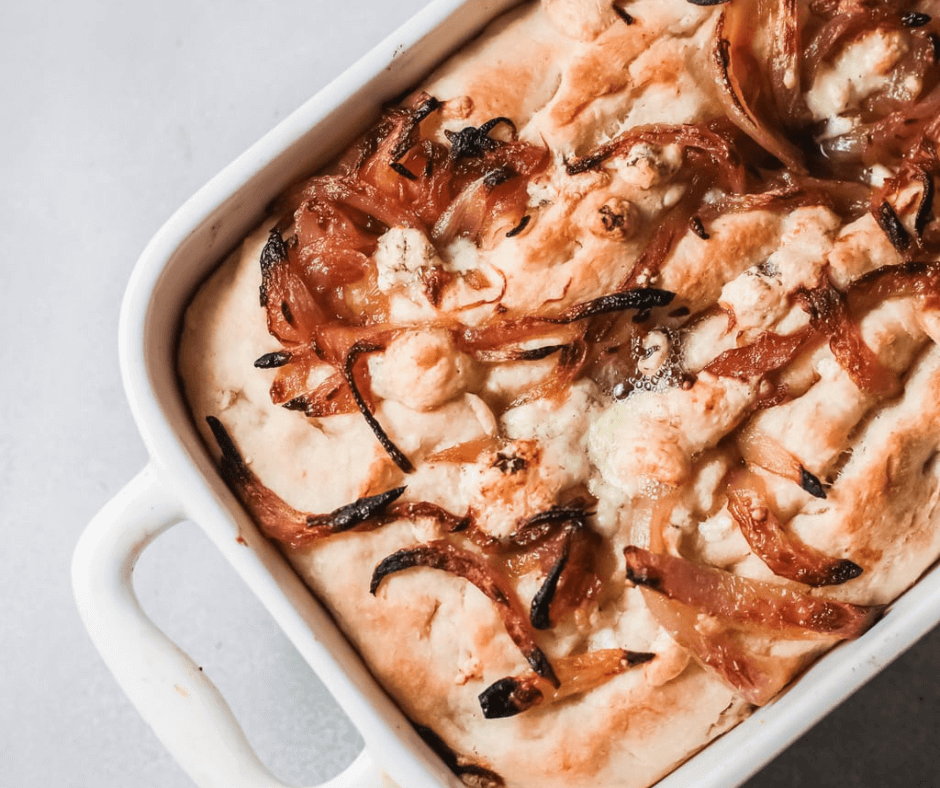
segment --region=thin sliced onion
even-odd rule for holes
[[[815,587],[840,584],[858,577],[862,572],[861,567],[849,560],[830,557],[807,545],[784,527],[772,510],[763,480],[751,471],[740,471],[729,483],[727,491],[729,510],[753,552],[778,576]]]
[[[702,612],[738,629],[759,631],[791,638],[824,638],[847,639],[857,637],[869,628],[881,614],[881,608],[866,607],[798,592],[788,587],[754,580],[672,556],[654,553],[632,546],[625,549],[628,580]]]
[[[712,625],[703,620],[695,609],[664,596],[648,588],[641,588],[642,593],[648,608],[658,622],[679,645],[687,649],[698,663],[718,676],[750,703],[762,707],[792,680],[795,671],[779,657],[769,657],[752,652],[742,645],[740,635],[727,627]]]

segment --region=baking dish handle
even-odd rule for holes
[[[144,614],[132,586],[132,571],[143,550],[159,535],[185,518],[182,507],[160,482],[150,464],[105,505],[87,527],[77,543],[72,564],[73,588],[79,612],[94,644],[126,694],[176,760],[200,788],[287,788],[258,759],[224,698],[202,670]],[[320,788],[378,788],[383,785],[382,774],[365,750],[347,770]]]

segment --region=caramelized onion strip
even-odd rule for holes
[[[531,672],[498,680],[485,689],[478,697],[485,718],[490,719],[510,717],[541,704],[548,704],[593,690],[629,669],[648,662],[655,658],[655,654],[616,648],[595,651],[556,659],[553,664],[561,686],[555,688],[543,678]]]
[[[382,346],[366,341],[359,341],[354,344],[347,355],[343,371],[346,382],[353,395],[357,406],[382,447],[397,466],[405,473],[410,473],[414,471],[414,466],[408,458],[388,436],[384,429],[372,413],[355,379],[354,371],[356,362],[362,354],[373,352],[381,350]]]
[[[824,276],[816,288],[799,288],[794,295],[798,303],[810,315],[811,325],[829,337],[829,345],[838,363],[848,374],[861,391],[877,396],[888,395],[898,390],[899,382],[895,373],[883,365],[874,352],[863,340],[858,324],[850,319],[843,296]]]
[[[815,332],[811,329],[806,328],[789,335],[781,335],[770,332],[763,333],[751,344],[725,351],[706,366],[703,371],[722,377],[730,377],[745,380],[766,375],[791,363]]]
[[[881,608],[861,606],[798,592],[788,587],[754,580],[669,555],[657,555],[638,547],[630,546],[625,549],[628,580],[712,616],[729,625],[744,629],[751,629],[793,638],[825,638],[848,639],[857,637],[869,628],[880,614]]]
[[[854,311],[869,309],[889,298],[912,297],[921,299],[925,308],[930,309],[940,308],[940,263],[932,262],[911,262],[898,265],[885,266],[860,277],[850,286],[846,295],[847,301]]]
[[[807,545],[784,527],[770,507],[764,483],[757,475],[748,470],[735,475],[727,489],[728,509],[752,550],[776,575],[815,587],[841,584],[857,577],[862,573],[862,568],[850,560],[830,557]]]
[[[688,650],[696,661],[706,669],[714,673],[739,693],[747,701],[758,706],[764,705],[788,683],[792,676],[780,659],[754,654],[743,647],[738,636],[727,627],[703,625],[697,610],[645,587],[640,589],[648,608],[657,621],[679,645]]]
[[[326,514],[313,514],[302,512],[292,507],[262,483],[245,462],[226,429],[219,419],[209,416],[207,422],[221,451],[220,467],[221,475],[237,495],[267,537],[294,547],[301,547],[323,538],[367,524],[378,525],[384,522],[382,516],[393,502],[403,494],[405,487],[399,487],[371,496],[367,496]]]
[[[401,550],[385,558],[375,567],[370,586],[370,593],[375,594],[384,579],[394,573],[414,567],[426,567],[445,571],[470,582],[494,602],[501,617],[507,632],[534,671],[540,676],[556,687],[560,684],[552,666],[535,641],[535,636],[521,603],[510,585],[483,556],[457,547],[449,542],[439,540]]]
[[[706,167],[721,175],[720,181],[736,192],[744,191],[746,173],[736,149],[726,136],[703,124],[698,125],[688,124],[678,125],[652,124],[632,128],[590,153],[566,162],[566,170],[569,175],[575,175],[595,169],[606,161],[629,152],[636,145],[642,143],[659,146],[675,144],[683,148],[686,158],[693,158],[698,168]]]
[[[802,174],[806,172],[799,149],[784,136],[770,127],[767,121],[760,118],[749,102],[742,84],[744,72],[757,72],[752,62],[739,63],[746,58],[751,62],[753,58],[746,50],[753,37],[754,3],[735,2],[723,11],[716,25],[715,40],[712,51],[711,64],[720,99],[730,119],[763,148],[779,160],[791,171]]]
[[[557,316],[544,316],[537,319],[547,322],[559,324],[568,324],[595,316],[632,310],[644,311],[670,304],[675,297],[675,293],[657,288],[643,287],[606,295],[572,306]]]
[[[557,545],[544,581],[534,596],[530,608],[530,621],[535,629],[549,629],[569,613],[585,604],[595,597],[600,588],[600,581],[595,570],[595,558],[601,547],[601,539],[595,532],[588,528],[584,521],[585,513],[582,509],[578,515],[574,516],[557,539]]]
[[[820,479],[804,467],[796,457],[790,452],[775,438],[763,432],[752,423],[744,427],[739,433],[736,440],[737,447],[746,462],[796,483],[813,496],[820,499],[826,499],[827,495],[824,487]]]

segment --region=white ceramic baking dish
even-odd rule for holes
[[[289,184],[326,162],[374,117],[380,105],[417,83],[437,62],[518,0],[437,0],[267,135],[187,202],[154,237],[134,269],[123,303],[119,339],[123,381],[135,419],[148,450],[151,462],[91,522],[76,547],[73,564],[74,589],[80,613],[97,648],[137,708],[196,784],[205,788],[263,788],[283,785],[257,759],[222,697],[201,670],[146,618],[135,598],[130,578],[138,556],[155,537],[184,518],[197,522],[263,603],[362,733],[366,751],[329,787],[372,788],[385,784],[383,772],[404,788],[437,788],[461,784],[415,733],[281,555],[259,533],[220,479],[191,421],[178,384],[175,357],[181,313],[198,284],[261,218],[268,202]],[[743,781],[940,621],[940,574],[935,568],[891,607],[884,619],[861,639],[841,645],[813,667],[784,695],[711,745],[659,783],[659,788],[732,788]]]

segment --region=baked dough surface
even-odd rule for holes
[[[424,565],[390,575],[370,594],[374,568],[395,552],[439,539],[462,539],[431,518],[400,519],[283,549],[296,570],[328,609],[388,692],[416,724],[431,728],[455,752],[468,782],[503,781],[507,786],[644,788],[745,717],[752,706],[738,690],[673,637],[647,604],[648,589],[629,581],[623,555],[628,544],[673,554],[735,575],[861,606],[886,604],[911,585],[940,555],[938,436],[940,429],[940,322],[931,299],[908,293],[884,299],[858,319],[858,332],[878,362],[901,382],[889,393],[865,390],[827,341],[810,342],[772,377],[784,396],[768,400],[767,375],[718,375],[711,366],[723,353],[754,343],[766,332],[789,337],[811,326],[811,316],[793,293],[818,287],[821,275],[844,292],[867,273],[909,262],[871,211],[848,216],[826,201],[783,201],[715,213],[703,233],[684,232],[649,277],[636,270],[653,232],[688,190],[681,144],[639,142],[595,167],[570,175],[565,166],[637,126],[703,124],[726,115],[709,62],[722,10],[679,0],[634,0],[618,9],[602,0],[545,0],[521,5],[429,77],[422,91],[443,103],[427,134],[444,145],[451,133],[501,117],[512,119],[519,141],[549,148],[551,161],[527,183],[525,229],[480,245],[461,236],[439,245],[411,226],[386,226],[369,258],[396,334],[366,360],[376,420],[416,468],[407,475],[393,463],[358,410],[315,418],[272,402],[271,387],[280,371],[253,367],[254,360],[285,348],[268,330],[267,310],[259,304],[263,252],[282,216],[266,221],[200,288],[186,314],[179,351],[179,370],[194,418],[210,447],[217,447],[206,417],[222,422],[252,474],[289,507],[320,514],[405,484],[404,501],[430,501],[456,514],[472,513],[477,534],[506,540],[516,524],[554,507],[566,491],[581,490],[591,499],[588,527],[601,538],[593,561],[602,586],[582,605],[536,637],[549,661],[614,647],[657,656],[586,691],[501,719],[484,719],[477,696],[496,681],[531,670],[491,599],[466,579]],[[632,277],[631,286],[675,293],[674,309],[615,319],[625,347],[611,350],[619,365],[597,363],[551,395],[527,398],[559,365],[557,354],[524,360],[471,354],[434,320],[444,314],[473,329],[507,316],[560,313],[616,291]],[[814,589],[777,575],[755,551],[728,507],[728,479],[746,463],[788,532],[821,554],[851,561],[864,571],[847,582]],[[768,634],[761,629],[744,632],[748,650],[774,665],[784,684],[836,640]],[[820,113],[848,112],[835,95],[851,51],[828,63],[808,104]],[[530,565],[511,577],[514,590],[527,604],[547,578],[545,566]],[[776,461],[749,455],[752,445],[811,473],[827,494],[815,497]],[[430,267],[452,275],[436,306],[415,282]],[[897,197],[897,212],[910,226],[917,206],[916,184]],[[910,46],[916,31],[892,28],[883,48]],[[620,205],[624,224],[611,233],[602,208]],[[311,388],[336,371],[325,361],[309,369]],[[459,463],[446,451],[473,445],[484,447]],[[485,285],[466,274],[481,271]]]

